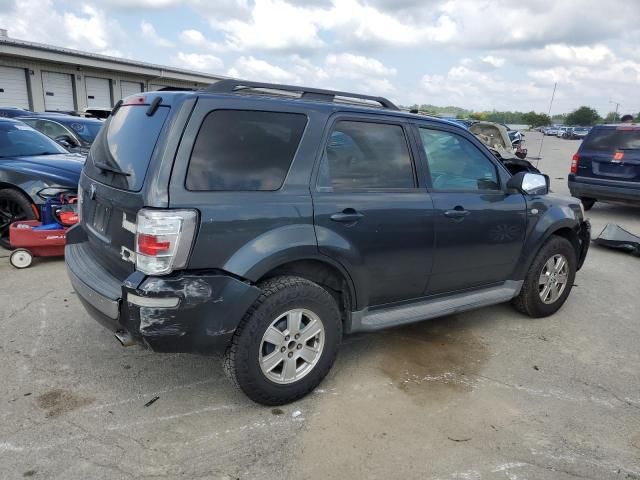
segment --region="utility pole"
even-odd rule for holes
[[[541,153],[543,146],[545,135],[543,134],[540,145],[538,155],[537,157],[530,157],[530,159],[534,160],[535,158],[536,162],[536,167],[537,167],[541,159]],[[548,117],[551,118],[551,113],[553,102],[554,100],[557,87],[557,82],[555,82],[550,102],[548,113]]]
[[[611,104],[615,104],[616,105],[615,114],[616,120],[618,116],[618,112],[620,105],[620,103],[609,100],[610,105]]]

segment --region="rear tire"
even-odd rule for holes
[[[520,294],[511,302],[515,309],[534,318],[549,316],[559,310],[566,300],[572,288],[575,277],[577,265],[576,251],[570,241],[563,237],[553,235],[543,246],[534,259],[525,278]],[[560,268],[561,260],[565,262],[566,267]]]
[[[581,197],[580,199],[582,203],[585,210],[586,211],[590,210],[594,205],[596,203],[596,199],[584,197]]]
[[[302,278],[290,276],[280,276],[267,280],[260,285],[262,293],[240,323],[225,354],[223,366],[226,374],[251,400],[264,405],[282,405],[302,398],[314,389],[324,378],[334,363],[342,335],[342,324],[340,312],[332,295],[319,285]]]
[[[9,227],[11,223],[21,220],[33,220],[37,218],[32,207],[32,203],[19,191],[12,189],[0,190],[0,246],[6,249],[10,249],[9,234]]]

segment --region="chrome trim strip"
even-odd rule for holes
[[[174,308],[178,306],[180,299],[177,297],[144,297],[136,295],[131,293],[127,293],[127,302],[141,307],[160,308]]]

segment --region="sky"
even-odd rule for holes
[[[620,103],[620,113],[640,112],[640,0],[219,0],[0,0],[0,28],[8,29],[10,37],[244,79],[306,85],[386,96],[401,105],[421,104],[452,105],[475,110],[510,110],[547,112],[555,82],[557,89],[551,114],[568,112],[582,105],[594,106],[602,116],[616,108],[612,102]]]

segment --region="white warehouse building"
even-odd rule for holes
[[[16,107],[37,111],[83,111],[88,108],[112,108],[119,99],[132,94],[169,87],[198,89],[225,77],[107,56],[10,38],[5,30],[0,29],[0,107]]]

